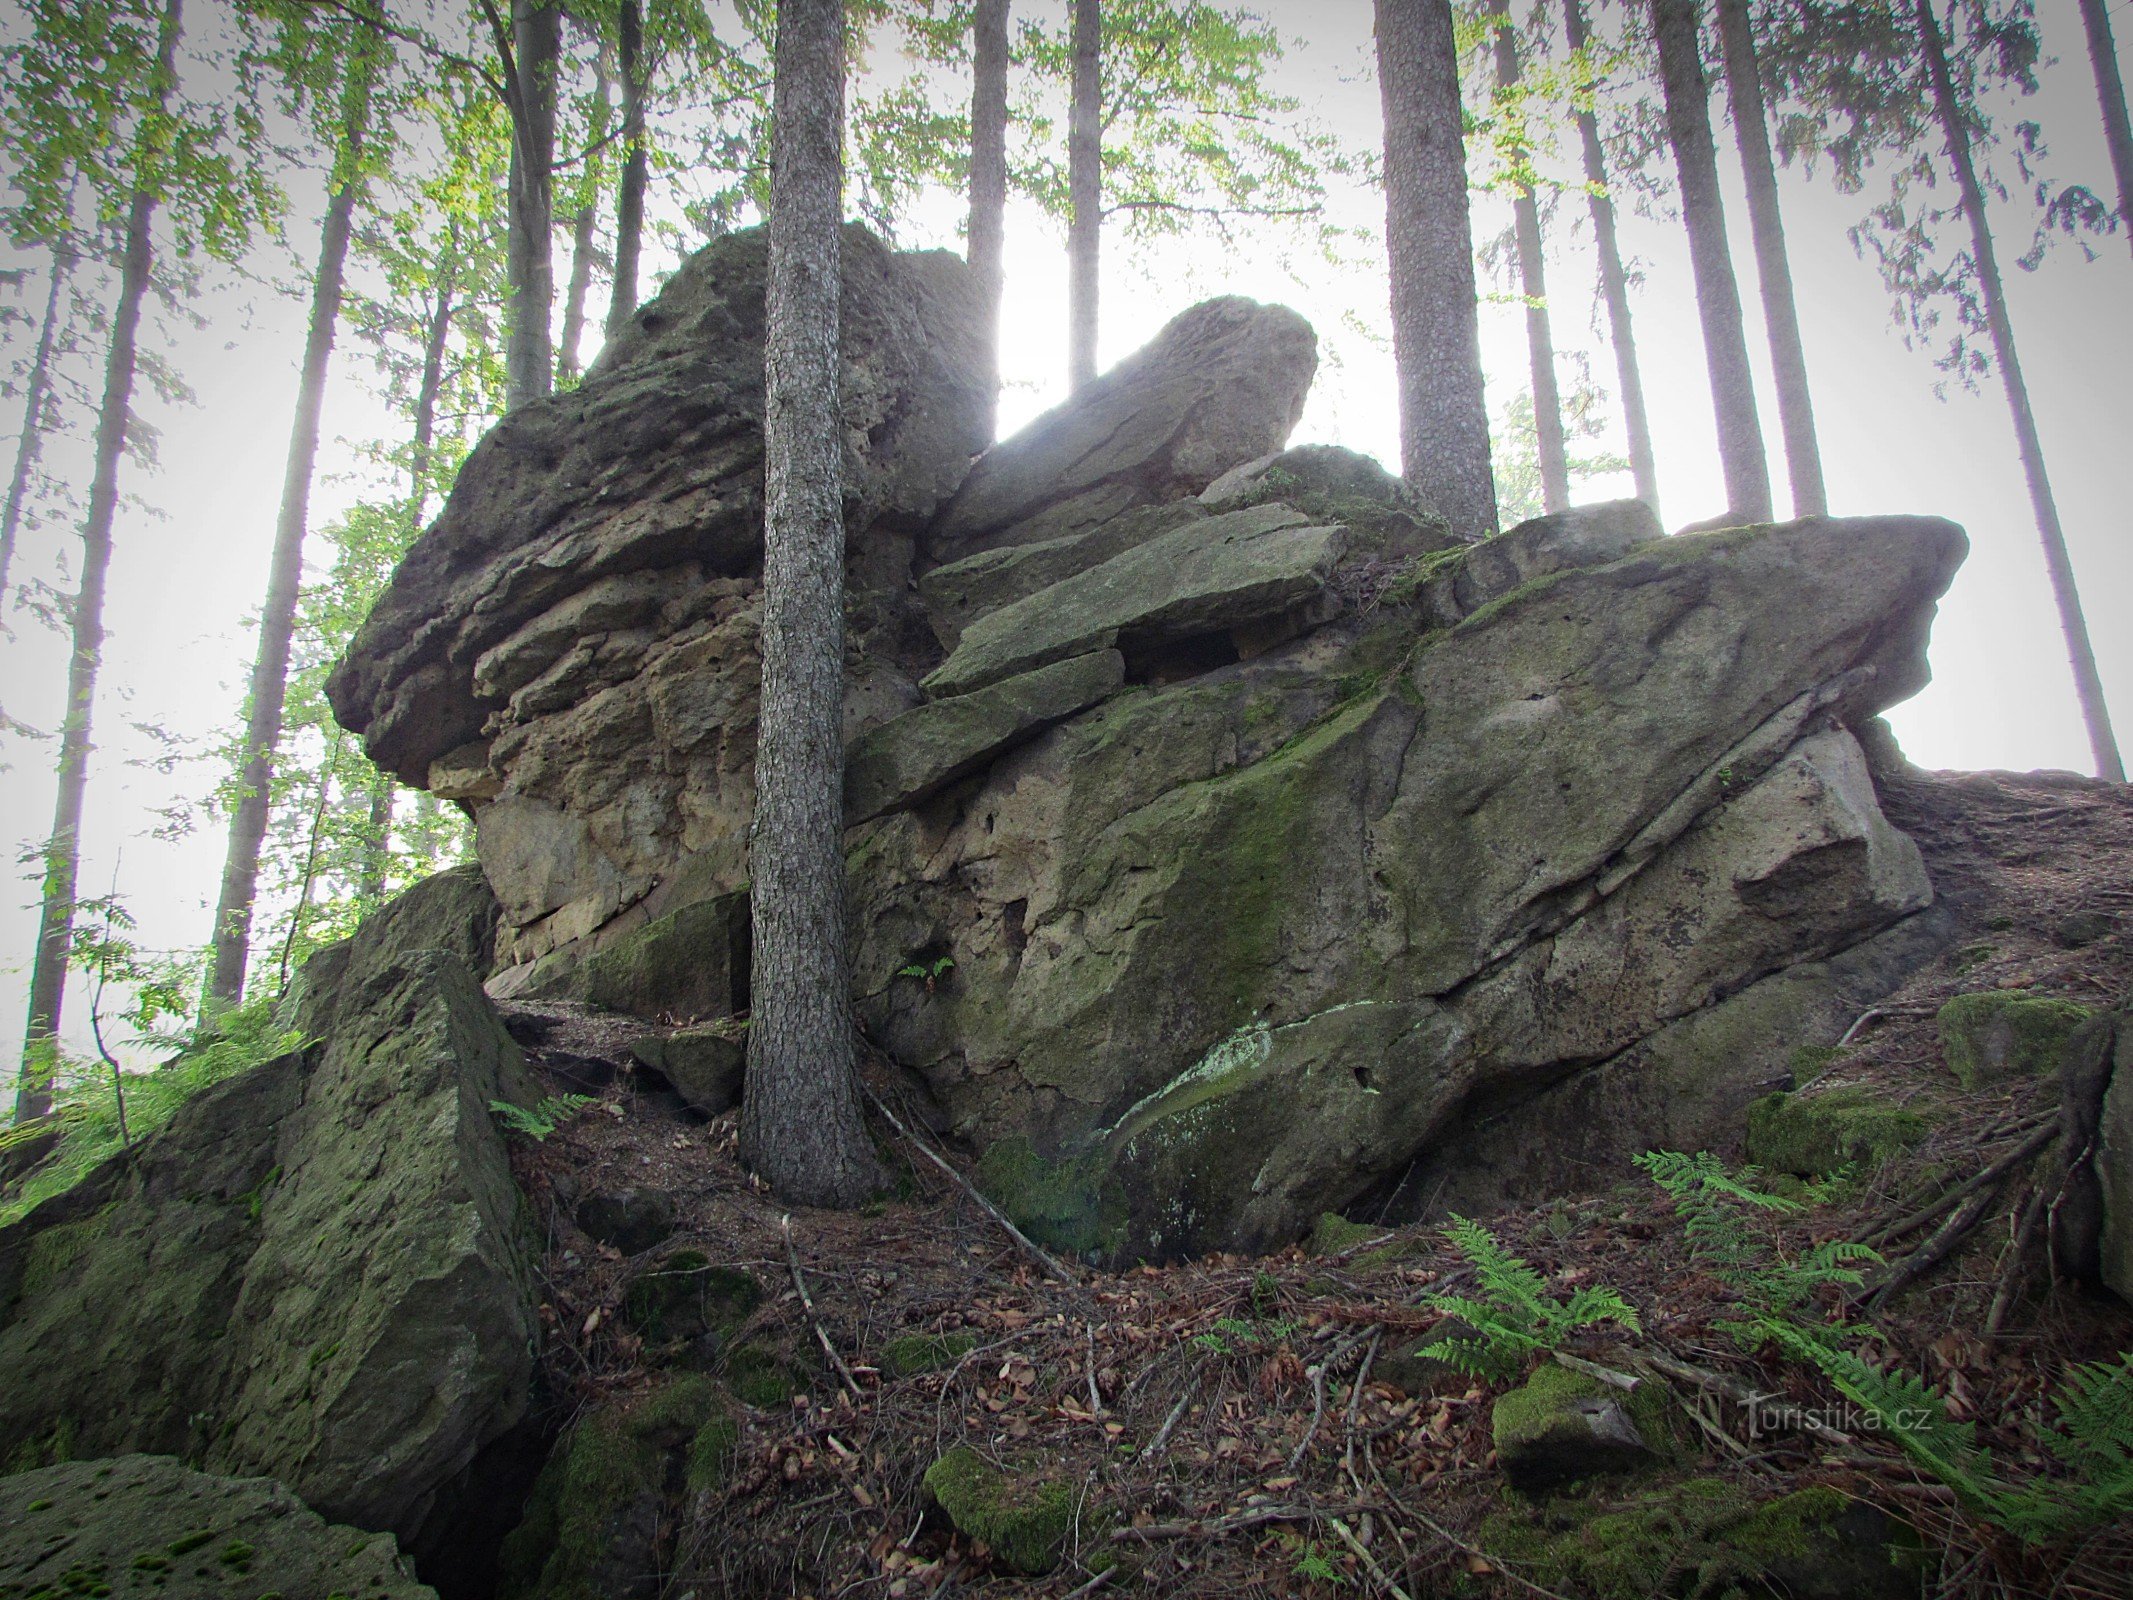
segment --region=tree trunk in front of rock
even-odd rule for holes
[[[514,0],[510,30],[513,52],[509,82],[513,133],[510,177],[507,267],[509,298],[505,402],[508,410],[547,393],[552,389],[553,345],[550,322],[555,296],[552,231],[557,72],[560,52],[560,6],[553,0]]]
[[[990,441],[995,431],[999,377],[1000,318],[1003,282],[1004,219],[1007,190],[1006,147],[1009,0],[978,0],[974,21],[974,81],[971,114],[972,133],[969,190],[968,261],[978,281],[984,311],[982,327],[988,391],[985,436]]]
[[[1497,531],[1497,517],[1479,343],[1476,288],[1453,17],[1447,0],[1375,0],[1377,50],[1384,115],[1388,253],[1404,476],[1460,537],[1479,538]]]
[[[1729,514],[1742,522],[1767,522],[1773,515],[1772,491],[1761,435],[1738,287],[1727,244],[1715,144],[1709,118],[1708,87],[1700,52],[1697,0],[1652,0],[1650,9],[1657,42],[1668,132],[1676,161],[1684,223],[1688,237]]]
[[[1926,64],[1929,88],[1971,236],[1973,256],[1990,336],[2017,437],[2018,447],[2097,776],[2123,784],[2125,772],[2110,718],[2018,354],[1985,206],[1985,195],[1975,170],[1963,108],[1955,88],[1942,37],[1929,0],[1914,0],[1914,12]]]
[[[610,303],[604,328],[610,339],[626,325],[636,308],[648,160],[643,77],[641,0],[619,0],[618,51],[624,154],[618,186],[618,202]]]
[[[80,864],[80,833],[103,631],[103,613],[133,390],[137,376],[139,325],[152,280],[154,191],[137,188],[128,202],[102,394],[94,440],[92,478],[83,520],[81,577],[71,610],[71,652],[59,751],[53,824],[44,849],[38,933],[34,952],[16,1114],[18,1124],[44,1116],[51,1108],[49,1072],[54,1060],[71,949]],[[182,18],[182,0],[167,0],[161,17],[154,85],[158,113],[169,103]]]
[[[1098,283],[1101,222],[1101,176],[1102,114],[1100,76],[1101,22],[1098,0],[1072,0],[1072,86],[1068,135],[1070,218],[1068,246],[1069,388],[1077,391],[1094,377],[1096,368],[1098,317]]]
[[[1520,181],[1514,191],[1514,233],[1527,332],[1537,455],[1545,512],[1556,513],[1570,505],[1569,467],[1546,288],[1543,244],[1537,199],[1531,185]],[[1493,17],[1495,71],[1498,88],[1515,93],[1523,77],[1508,0],[1496,0]]]
[[[597,169],[588,175],[584,191],[586,198],[573,217],[571,269],[567,283],[556,363],[558,384],[574,381],[582,371],[581,346],[587,321],[586,312],[597,245],[600,188],[597,176],[598,156],[585,157]],[[611,106],[611,82],[604,50],[595,71],[597,113],[591,132],[595,142],[605,137]]]
[[[260,854],[271,811],[274,763],[283,730],[289,660],[297,612],[311,485],[316,466],[327,377],[341,308],[345,267],[370,118],[374,47],[367,32],[356,39],[343,98],[342,134],[323,222],[304,353],[247,706],[242,762],[211,941],[212,959],[202,1018],[241,999],[249,954]]]
[[[1793,516],[1827,515],[1828,503],[1813,414],[1811,394],[1768,131],[1766,101],[1747,0],[1717,0],[1725,76],[1743,168],[1761,295],[1772,356],[1781,431],[1785,446]]]
[[[761,695],[751,842],[753,953],[748,1060],[741,1124],[741,1157],[787,1202],[854,1207],[878,1191],[884,1178],[861,1119],[854,1058],[842,834],[843,556],[839,303],[844,55],[842,0],[782,0],[776,34],[766,347],[766,496]]]

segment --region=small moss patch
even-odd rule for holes
[[[1669,1440],[1665,1389],[1649,1380],[1627,1393],[1549,1361],[1536,1370],[1525,1384],[1498,1397],[1492,1410],[1492,1429],[1500,1467],[1515,1487],[1537,1491],[1598,1474],[1628,1471],[1654,1463]]]
[[[1098,1254],[1114,1246],[1124,1215],[1115,1201],[1107,1206],[1094,1164],[1085,1160],[1050,1161],[1039,1155],[1026,1137],[1020,1135],[993,1143],[984,1152],[975,1171],[979,1189],[1032,1238],[1052,1248],[1076,1254]]]
[[[767,1346],[751,1343],[732,1349],[725,1359],[724,1374],[734,1395],[748,1405],[761,1409],[775,1409],[788,1403],[793,1395],[807,1388],[807,1376]]]
[[[1072,1485],[1010,1474],[992,1466],[968,1446],[958,1446],[936,1461],[924,1476],[925,1486],[963,1535],[986,1544],[1001,1561],[1028,1575],[1041,1576],[1057,1567],[1073,1524],[1076,1498]]]
[[[1380,1235],[1387,1230],[1351,1221],[1335,1213],[1327,1212],[1320,1215],[1313,1229],[1308,1247],[1313,1256],[1334,1256]]]
[[[1818,1178],[1853,1164],[1873,1169],[1922,1140],[1931,1127],[1928,1118],[1916,1111],[1894,1105],[1862,1086],[1845,1086],[1816,1094],[1773,1093],[1750,1104],[1746,1148],[1749,1161],[1768,1171]]]
[[[2020,990],[2002,990],[1961,995],[1943,1005],[1937,1016],[1944,1057],[1963,1088],[1973,1090],[1995,1082],[2055,1072],[2073,1032],[2093,1015],[2087,1008],[2070,1001],[2033,996]]]
[[[682,1250],[666,1255],[632,1280],[623,1297],[622,1314],[629,1326],[653,1345],[671,1345],[714,1335],[721,1341],[736,1332],[760,1302],[762,1291],[756,1280],[743,1270],[713,1265],[700,1251]]]
[[[913,1334],[892,1339],[882,1350],[878,1364],[883,1372],[894,1377],[904,1377],[951,1367],[975,1347],[975,1338],[966,1334]]]

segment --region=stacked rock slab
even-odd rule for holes
[[[980,458],[885,559],[877,523],[855,534],[847,790],[857,1003],[870,1032],[922,1079],[1008,1209],[1058,1246],[1128,1257],[1277,1244],[1366,1194],[1417,1211],[1446,1190],[1486,1204],[1657,1143],[1725,1145],[1782,1054],[1900,981],[1941,938],[1918,850],[1883,817],[1855,729],[1921,686],[1932,610],[1964,554],[1961,530],[1934,519],[1819,520],[1666,539],[1641,504],[1583,507],[1466,547],[1375,462],[1331,447],[1284,448],[1316,361],[1309,328],[1289,311],[1223,299],[1184,312],[1148,349]],[[666,584],[651,643],[568,706],[488,700],[478,657],[445,654],[451,685],[417,684],[367,632],[336,682],[368,682],[390,744],[428,697],[486,705],[479,785],[460,785],[505,909],[496,992],[562,992],[680,1016],[745,1003],[745,853],[753,724],[755,575]],[[1544,1143],[1564,1106],[1608,1108],[1561,1160],[1516,1158],[1471,1135],[1486,1123]],[[686,1004],[615,976],[680,969],[671,954],[709,939],[728,975]],[[550,601],[565,656],[606,651],[590,599]],[[468,553],[508,543],[456,498],[437,527]],[[400,633],[429,626],[415,579],[394,586]],[[613,541],[638,513],[619,496],[603,512]],[[365,704],[339,702],[351,728],[374,737]]]
[[[478,1491],[478,1458],[525,1415],[536,1339],[533,1231],[489,1107],[495,1099],[530,1104],[536,1093],[476,977],[496,914],[478,875],[460,871],[413,889],[343,946],[319,954],[292,1008],[317,1042],[202,1091],[153,1136],[0,1233],[0,1458],[19,1464],[134,1452],[175,1456],[214,1472],[276,1478],[327,1519],[398,1536],[414,1554],[463,1540],[459,1495]]]

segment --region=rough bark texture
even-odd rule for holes
[[[1536,198],[1530,186],[1519,183],[1514,194],[1515,236],[1521,293],[1524,298],[1537,452],[1545,511],[1551,514],[1568,508],[1570,501],[1568,457],[1556,374],[1546,286],[1542,234]],[[1522,78],[1516,35],[1507,0],[1499,0],[1495,7],[1494,55],[1497,86],[1514,92]]]
[[[154,193],[143,188],[134,192],[128,205],[102,397],[94,443],[94,468],[82,529],[81,580],[73,605],[70,665],[58,760],[54,820],[47,844],[16,1117],[19,1124],[47,1114],[52,1101],[44,1074],[58,1031],[72,935],[79,863],[79,838],[103,630],[102,620],[131,396],[136,376],[139,322],[151,281]],[[182,21],[182,0],[167,0],[160,22],[155,94],[159,105],[168,102]]]
[[[1981,188],[1972,159],[1967,128],[1938,25],[1928,0],[1913,1],[1936,116],[1956,178],[1993,346],[2017,438],[2018,448],[2098,777],[2124,783],[2125,772],[2111,722],[2019,358]]]
[[[1098,0],[1074,0],[1072,15],[1073,71],[1068,143],[1071,216],[1069,231],[1069,387],[1077,391],[1095,376],[1098,320],[1098,279],[1101,219],[1101,166],[1102,118],[1100,72],[1101,26]]]
[[[1729,513],[1738,522],[1766,522],[1773,515],[1771,486],[1761,436],[1738,288],[1727,244],[1715,145],[1709,119],[1707,82],[1701,58],[1697,0],[1652,0],[1651,13],[1657,42],[1669,137],[1676,159],[1683,216],[1688,235]]]
[[[509,306],[506,363],[506,406],[514,407],[551,390],[553,365],[550,317],[554,299],[552,230],[556,76],[560,47],[560,8],[546,0],[513,0],[510,113],[513,126],[508,254]]]
[[[2129,245],[2133,245],[2133,123],[2129,123],[2126,97],[2104,0],[2079,0],[2117,192],[2118,211]]]
[[[974,72],[968,238],[968,261],[978,280],[984,311],[986,375],[995,398],[988,415],[987,438],[993,437],[999,376],[999,328],[1003,278],[1004,218],[1007,188],[1006,156],[1008,37],[1010,0],[979,0],[974,19]]]
[[[1386,133],[1385,163],[1393,332],[1399,386],[1403,471],[1410,485],[1465,538],[1495,533],[1497,520],[1482,375],[1456,49],[1451,9],[1443,0],[1376,0],[1376,33]]]
[[[641,0],[620,0],[618,11],[618,64],[621,84],[624,154],[618,186],[618,201],[612,283],[606,331],[610,337],[621,331],[636,308],[648,158],[644,106]]]
[[[842,848],[843,544],[839,355],[839,282],[844,19],[841,0],[783,0],[777,31],[766,353],[766,494],[761,703],[756,763],[758,798],[751,838],[754,962],[748,1072],[741,1127],[742,1156],[785,1199],[804,1204],[854,1206],[878,1190],[882,1176],[863,1127],[856,1090]]]
[[[244,753],[212,936],[212,964],[206,998],[208,1010],[237,1003],[244,987],[261,846],[269,820],[275,756],[283,730],[289,660],[298,599],[311,484],[316,464],[326,383],[341,308],[345,265],[370,114],[373,67],[371,35],[357,35],[343,99],[342,140],[336,163],[336,182],[325,209],[304,353],[248,698]]]
[[[1616,362],[1629,459],[1637,496],[1658,513],[1659,506],[1654,451],[1635,344],[1626,273],[1619,248],[1605,156],[1595,113],[1581,110],[1577,115],[1602,290]],[[1571,50],[1583,49],[1590,37],[1580,0],[1564,0],[1566,35]]]
[[[1738,151],[1742,162],[1761,295],[1770,345],[1794,516],[1827,515],[1828,503],[1814,421],[1804,347],[1795,300],[1768,129],[1765,97],[1747,0],[1717,0],[1724,68]]]
[[[54,345],[67,283],[71,277],[75,257],[64,245],[55,245],[52,253],[46,305],[24,390],[23,419],[4,509],[0,509],[0,602],[4,599],[31,482],[41,452],[50,396]]]

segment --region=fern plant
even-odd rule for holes
[[[2122,1353],[2116,1362],[2100,1362],[2073,1369],[2057,1402],[2057,1426],[2045,1433],[2044,1444],[2071,1475],[2010,1485],[1995,1475],[1989,1451],[1976,1442],[1974,1425],[1952,1419],[1941,1396],[1912,1373],[1884,1373],[1856,1354],[1788,1328],[1776,1336],[1786,1351],[1818,1368],[1838,1390],[1859,1407],[1920,1466],[1944,1483],[1972,1511],[2030,1543],[2042,1543],[2133,1514],[2133,1352]]]
[[[1613,1288],[1583,1286],[1565,1300],[1548,1295],[1543,1277],[1523,1259],[1509,1253],[1486,1227],[1455,1214],[1445,1233],[1476,1273],[1480,1287],[1476,1296],[1433,1295],[1424,1303],[1471,1326],[1474,1334],[1442,1337],[1420,1348],[1419,1355],[1443,1361],[1466,1374],[1492,1382],[1507,1382],[1519,1376],[1532,1356],[1554,1352],[1577,1329],[1611,1321],[1635,1333],[1643,1331],[1635,1309]]]
[[[1846,1330],[1846,1323],[1805,1320],[1802,1315],[1820,1289],[1830,1286],[1856,1287],[1863,1281],[1858,1267],[1882,1262],[1873,1249],[1850,1240],[1830,1240],[1789,1255],[1751,1224],[1755,1213],[1790,1214],[1825,1199],[1842,1178],[1837,1176],[1806,1188],[1806,1201],[1798,1201],[1760,1189],[1761,1172],[1749,1165],[1731,1173],[1713,1153],[1654,1151],[1636,1157],[1636,1164],[1667,1194],[1695,1255],[1731,1292],[1743,1315],[1716,1324],[1745,1349],[1752,1350],[1778,1336],[1779,1330],[1832,1345]]]
[[[595,1097],[580,1094],[544,1097],[530,1109],[505,1100],[492,1100],[489,1108],[507,1132],[542,1143],[561,1125],[595,1103]]]

